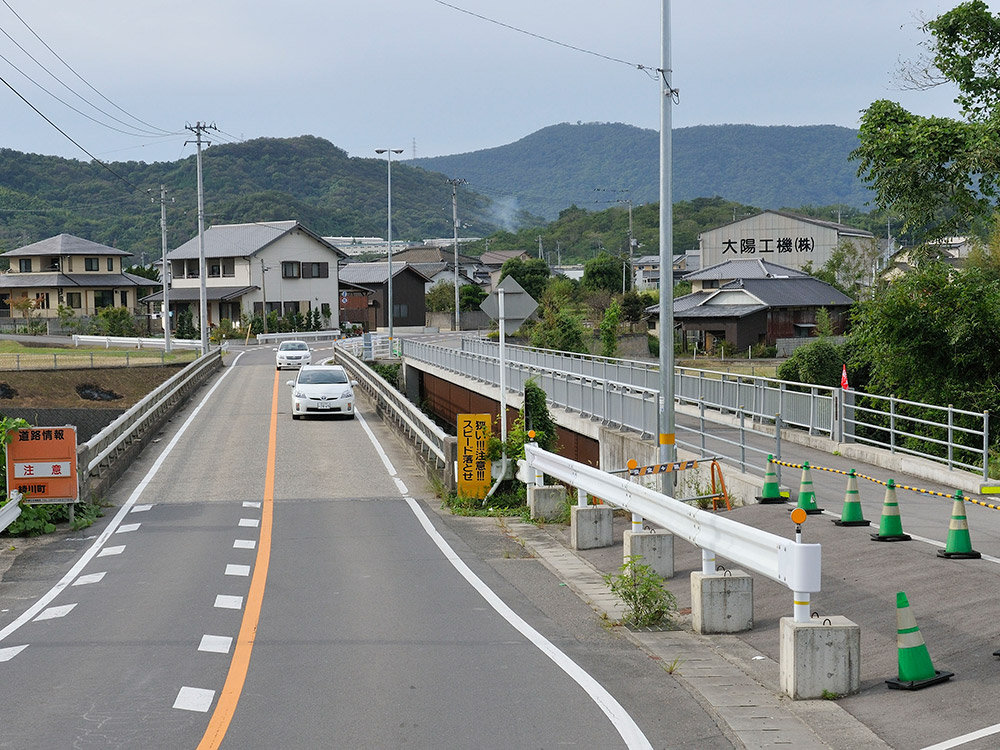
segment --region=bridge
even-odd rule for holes
[[[765,576],[753,576],[753,630],[714,637],[690,632],[609,634],[589,611],[617,614],[598,575],[622,564],[622,538],[632,519],[615,514],[612,546],[574,550],[568,530],[508,521],[501,525],[440,514],[424,477],[445,475],[449,442],[416,414],[364,391],[357,422],[291,422],[269,348],[229,352],[194,388],[182,409],[131,440],[149,447],[130,453],[120,478],[103,486],[113,511],[90,533],[58,542],[66,573],[48,590],[40,560],[21,554],[0,586],[0,663],[21,692],[5,701],[5,737],[19,745],[59,743],[99,730],[145,746],[168,746],[127,716],[154,716],[176,747],[223,735],[236,744],[328,745],[331,731],[345,744],[369,746],[452,746],[507,747],[538,742],[535,726],[563,743],[578,737],[592,746],[692,746],[760,745],[787,736],[795,746],[983,746],[961,736],[990,730],[995,639],[998,531],[991,508],[968,505],[969,524],[981,561],[948,560],[934,554],[945,543],[951,506],[938,496],[900,493],[902,519],[911,543],[872,543],[868,531],[832,525],[844,495],[843,474],[814,471],[817,496],[829,515],[809,517],[803,540],[823,547],[823,576],[811,608],[822,618],[843,616],[861,625],[860,693],[835,701],[780,702],[778,624],[792,612],[789,589]],[[722,414],[705,433],[756,446],[746,459],[748,476],[764,476],[761,456],[779,437],[783,461],[894,478],[901,484],[953,493],[954,467],[941,483],[822,450],[835,438],[816,433],[796,444],[784,430],[748,430],[746,414]],[[955,681],[905,695],[885,690],[883,680],[895,676],[895,591],[905,589],[937,667],[956,672]],[[618,468],[644,437],[599,415],[556,408],[553,415],[597,444],[601,468]],[[791,540],[790,506],[752,504],[725,515],[742,524]],[[704,568],[702,550],[678,540],[671,586],[683,609],[693,602],[685,579]],[[863,511],[877,523],[882,486],[862,487]],[[471,372],[446,376],[453,386],[484,394],[489,388]],[[403,342],[404,368],[433,373]],[[109,475],[117,447],[94,464],[94,476]],[[738,450],[726,469],[727,483],[741,468]],[[686,418],[698,428],[706,417],[697,406]],[[317,703],[325,708],[322,722],[306,710]],[[482,709],[490,695],[503,716]],[[782,484],[798,486],[787,466]],[[463,587],[481,594],[464,601]],[[982,482],[967,470],[964,482]]]

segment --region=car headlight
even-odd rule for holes
[[[352,391],[348,390],[344,392],[343,391],[342,398],[346,398],[349,399],[354,397],[354,395]]]
[[[297,389],[293,391],[293,396],[300,399],[308,397],[306,393]]]

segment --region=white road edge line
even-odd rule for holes
[[[977,731],[930,746],[923,748],[923,750],[946,750],[995,734],[1000,733],[1000,723],[995,725],[981,729]]]
[[[206,394],[161,453],[145,476],[116,514],[110,523],[61,580],[17,618],[0,630],[0,642],[29,622],[75,579],[89,562],[94,558],[134,506],[145,489],[200,411],[228,375],[233,371],[233,367],[244,352],[240,352],[229,366],[226,371]]]
[[[652,746],[630,715],[602,685],[553,644],[518,615],[470,569],[434,527],[415,499],[411,497],[403,498],[427,534],[457,571],[492,608],[581,687],[607,716],[629,748],[652,750]],[[391,462],[371,429],[361,415],[357,414],[359,421],[382,460],[390,468]],[[393,468],[390,473],[395,477],[396,473]]]

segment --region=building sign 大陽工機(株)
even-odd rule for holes
[[[742,238],[738,240],[732,239],[723,240],[722,254],[747,255],[784,253],[795,253],[814,252],[816,245],[814,237],[779,237]]]

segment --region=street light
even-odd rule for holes
[[[387,224],[388,258],[387,302],[388,312],[388,330],[390,350],[391,355],[393,343],[393,316],[394,318],[392,287],[392,230],[391,197],[391,157],[393,153],[398,154],[402,153],[403,149],[382,148],[374,150],[377,155],[386,154],[387,158]]]
[[[468,184],[465,179],[456,178],[447,180],[452,186],[452,200],[453,216],[454,238],[454,276],[455,310],[454,323],[456,332],[460,331],[460,306],[459,283],[459,265],[458,234],[459,224],[457,214],[457,187],[461,184]]]

